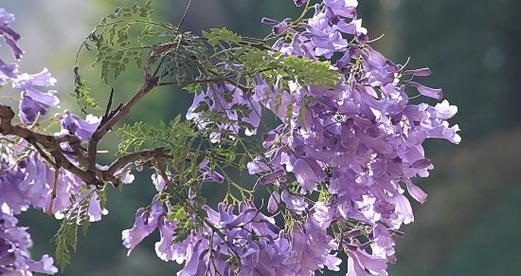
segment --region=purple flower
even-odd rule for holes
[[[407,189],[410,195],[417,201],[423,204],[424,203],[426,202],[427,198],[427,194],[420,188],[414,184],[413,183],[410,179],[406,179],[405,181]]]
[[[294,195],[289,192],[286,190],[284,190],[281,195],[281,199],[286,205],[286,207],[298,213],[301,213],[305,211],[308,206],[308,205],[305,201],[304,197],[300,195]]]
[[[341,32],[354,35],[358,37],[367,34],[367,30],[366,28],[362,26],[362,19],[358,19],[354,20],[349,23],[343,22],[345,21],[340,21],[337,26],[337,27]]]
[[[195,95],[193,102],[186,115],[186,119],[194,121],[200,129],[205,129],[211,122],[205,118],[203,111],[207,111],[211,110],[219,112],[223,112],[224,117],[223,122],[218,125],[220,129],[236,134],[242,129],[240,125],[246,125],[244,128],[244,134],[250,136],[256,134],[261,118],[261,106],[255,99],[237,87],[227,83],[221,82],[209,84],[208,88],[205,92]],[[212,142],[219,142],[221,133],[214,132]]]
[[[267,208],[268,212],[272,213],[272,214],[276,212],[277,211],[279,207],[279,203],[281,202],[280,195],[278,192],[273,192],[270,196],[268,202]]]
[[[311,18],[308,21],[306,28],[310,33],[310,38],[312,42],[315,47],[315,56],[324,56],[329,59],[334,53],[338,51],[343,50],[348,46],[347,40],[343,38],[341,32],[338,31],[334,26],[330,25],[327,14],[319,9],[316,5],[315,15]]]
[[[198,240],[194,245],[191,255],[188,259],[182,270],[181,270],[176,274],[179,276],[202,275],[207,274],[205,272],[208,266],[205,261],[205,257],[208,252],[208,241]],[[222,268],[222,264],[218,268]]]
[[[294,174],[298,182],[305,191],[312,191],[315,187],[317,182],[319,182],[324,178],[324,174],[323,170],[316,161],[309,158],[299,158],[294,162],[292,171]]]
[[[20,118],[23,122],[27,123],[34,122],[39,115],[45,115],[49,107],[50,106],[45,104],[45,97],[42,102],[37,98],[36,100],[30,97],[23,93],[22,98],[19,105],[20,111]]]
[[[382,259],[387,259],[388,262],[392,263],[396,263],[395,251],[394,247],[395,243],[393,239],[391,231],[381,224],[377,224],[373,229],[372,235],[373,241],[371,244],[372,255],[378,257]]]
[[[64,111],[66,112],[61,116],[61,122],[62,130],[60,134],[66,134],[75,135],[83,141],[89,141],[90,137],[96,130],[101,120],[97,117],[90,114],[86,116],[86,119],[84,120],[68,111]]]
[[[407,85],[415,88],[419,91],[421,95],[435,99],[440,100],[443,98],[443,94],[442,89],[436,89],[428,87],[413,81],[411,81],[407,83]]]
[[[261,22],[264,24],[271,25],[273,25],[273,33],[277,35],[282,33],[286,32],[288,28],[292,21],[292,19],[288,18],[287,18],[280,22],[277,21],[269,18],[262,18]]]
[[[0,274],[4,275],[31,275],[34,273],[54,274],[57,272],[57,268],[53,266],[53,259],[47,255],[42,256],[41,260],[37,261],[30,258],[29,248],[32,246],[32,241],[26,227],[17,226],[18,220],[13,216],[9,214],[11,210],[2,204],[0,214]]]
[[[40,73],[32,74],[23,73],[18,76],[13,85],[14,88],[21,90],[29,90],[36,86],[39,87],[48,87],[56,85],[57,80],[51,75],[45,67]]]
[[[278,227],[274,224],[274,220],[261,214],[252,206],[245,204],[241,205],[236,215],[233,207],[220,204],[218,211],[213,210],[207,206],[203,207],[207,213],[207,223],[213,224],[213,228],[207,224],[203,225],[202,233],[196,234],[192,233],[182,242],[175,244],[171,243],[176,226],[176,221],[169,222],[164,219],[160,222],[161,241],[156,244],[156,253],[165,261],[175,260],[180,263],[186,262],[183,269],[177,275],[205,275],[213,271],[217,274],[231,275],[238,271],[238,275],[250,275],[255,271],[268,271],[270,275],[281,275],[274,272],[286,271],[289,267],[283,263],[284,253],[274,247],[286,244],[282,240]],[[227,263],[222,260],[227,257],[239,257],[240,264]],[[262,262],[262,259],[271,259],[275,263]],[[258,240],[250,239],[254,232]],[[215,229],[219,229],[220,233],[216,233]]]
[[[29,204],[28,200],[24,194],[18,189],[18,184],[24,180],[24,175],[22,170],[11,163],[6,162],[5,160],[1,160],[0,189],[0,203],[6,206],[16,214],[20,213],[28,208]]]
[[[155,173],[151,175],[152,182],[154,186],[158,192],[162,192],[164,190],[166,186],[166,182],[164,178],[160,175],[156,173]]]
[[[211,169],[209,165],[209,160],[207,159],[203,159],[199,165],[199,171],[202,172],[202,177],[206,180],[210,180],[218,183],[222,183],[223,182],[225,178],[219,173]]]
[[[148,210],[144,208],[140,208],[136,213],[135,220],[133,228],[122,231],[122,236],[123,244],[128,250],[128,256],[132,251],[142,240],[153,232],[159,225],[159,221],[163,213],[163,208],[159,202],[153,202],[152,207]]]
[[[268,165],[261,161],[259,157],[258,157],[253,160],[249,162],[248,162],[247,166],[249,174],[252,175],[259,174],[270,171],[270,169]]]
[[[402,194],[397,194],[391,197],[391,202],[394,206],[394,214],[395,218],[393,218],[392,224],[397,230],[402,223],[408,224],[414,221],[414,217],[411,205],[408,199]]]
[[[292,248],[290,255],[288,259],[293,262],[296,263],[298,268],[297,275],[314,275],[317,270],[326,267],[329,269],[335,271],[339,270],[338,266],[341,261],[339,258],[331,254],[331,251],[335,250],[337,246],[334,241],[317,222],[312,219],[308,219],[308,220],[303,228],[295,227],[292,232],[291,244]]]
[[[12,54],[18,60],[22,58],[23,52],[16,43],[20,40],[21,36],[11,28],[10,28],[9,24],[13,22],[15,19],[14,15],[9,13],[4,9],[0,7],[0,37],[3,37],[6,43],[11,49]]]
[[[14,79],[17,77],[18,73],[18,65],[14,63],[8,64],[7,64],[3,61],[0,58],[0,85],[4,85],[6,84],[8,80]]]
[[[364,53],[366,57],[365,64],[365,69],[366,71],[365,76],[371,86],[383,86],[390,83],[394,83],[395,75],[399,70],[399,68],[388,60],[380,53],[370,48]]]
[[[58,269],[54,266],[54,262],[53,258],[47,255],[43,255],[40,261],[27,260],[27,264],[28,266],[30,271],[38,273],[50,274],[54,274],[58,272]]]
[[[348,259],[348,269],[347,276],[374,275],[387,275],[386,271],[387,267],[387,260],[371,255],[366,252],[362,250],[347,251]]]
[[[438,118],[442,120],[447,120],[452,118],[458,111],[458,110],[457,106],[450,105],[448,101],[444,99],[442,103],[440,103],[436,104],[435,108],[436,112]]]
[[[186,261],[193,251],[192,250],[195,243],[198,237],[193,235],[189,235],[189,237],[183,241],[179,243],[173,243],[175,230],[176,230],[176,221],[167,221],[165,217],[160,217],[159,229],[161,240],[155,243],[155,249],[157,256],[161,259],[166,262],[174,260],[179,264],[181,264]]]
[[[56,81],[48,72],[46,68],[41,72],[33,75],[27,74],[20,74],[17,79],[13,83],[13,87],[21,91],[22,93],[22,98],[20,102],[20,118],[25,123],[31,123],[37,118],[38,114],[45,115],[49,107],[59,105],[59,99],[54,95],[57,91],[50,90],[47,92],[43,92],[34,87],[46,87],[53,86]]]
[[[418,69],[410,70],[406,70],[404,73],[404,75],[410,75],[420,77],[426,77],[431,75],[431,70],[428,68],[420,68]]]
[[[324,0],[325,5],[329,8],[336,14],[345,17],[352,18],[356,16],[356,8],[358,5],[358,1],[356,0]]]
[[[47,166],[36,154],[32,154],[28,158],[16,163],[12,160],[2,160],[1,165],[1,169],[2,173],[0,177],[0,204],[5,204],[14,214],[18,214],[25,210],[30,206],[44,210],[48,205],[50,198],[52,184],[49,180],[49,174],[51,174]]]
[[[273,32],[276,34],[280,34],[286,31],[291,23],[293,21],[289,18],[287,18],[285,19],[273,27]]]
[[[298,7],[300,7],[306,4],[309,0],[293,0],[294,4]]]

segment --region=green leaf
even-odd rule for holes
[[[133,125],[125,125],[116,131],[121,140],[118,146],[118,153],[121,155],[131,151],[139,151],[143,148],[156,148],[161,147],[169,150],[174,162],[183,162],[185,159],[193,143],[196,136],[193,123],[190,121],[181,121],[181,117],[177,116],[168,124],[162,123],[158,126],[149,126],[142,122],[138,122]]]
[[[305,103],[301,103],[299,110],[298,118],[300,125],[305,129],[303,130],[307,130],[305,119],[305,115],[307,108]]]
[[[295,80],[304,86],[314,86],[334,88],[341,79],[341,74],[331,66],[330,61],[317,61],[305,58],[301,58],[296,56],[285,56],[279,53],[271,53],[267,51],[252,47],[244,46],[243,53],[238,57],[248,72],[257,72],[262,71],[264,77],[273,83],[281,76],[286,80]],[[286,84],[280,82],[279,86],[284,87]]]
[[[78,238],[77,232],[80,225],[85,236],[90,225],[88,210],[92,193],[82,198],[80,202],[75,202],[75,197],[71,197],[70,201],[73,207],[67,211],[65,216],[61,223],[60,227],[53,239],[56,245],[56,249],[55,252],[57,264],[61,267],[62,271],[70,262],[71,256],[71,251],[76,251]]]
[[[210,44],[214,46],[221,42],[229,44],[236,44],[240,43],[243,39],[241,36],[225,28],[211,28],[208,32],[204,31],[203,32],[202,36],[207,39]]]
[[[73,248],[75,250],[77,242],[77,225],[73,220],[72,222],[64,219],[55,237],[56,248],[55,253],[56,257],[56,261],[62,270],[70,263],[71,255],[70,248]]]
[[[191,93],[199,93],[203,91],[203,88],[201,84],[195,83],[193,84],[191,84],[184,87],[184,89]]]
[[[97,109],[98,105],[94,99],[90,94],[92,90],[87,86],[85,82],[81,77],[79,71],[79,67],[75,66],[73,69],[74,77],[74,81],[75,85],[74,94],[77,100],[77,102],[81,109],[83,113],[88,113],[88,109]]]
[[[182,242],[187,238],[194,226],[192,219],[189,213],[183,205],[178,203],[172,207],[171,212],[168,214],[167,219],[169,221],[176,221],[176,228],[174,234],[173,233],[174,239],[172,240],[172,244]]]

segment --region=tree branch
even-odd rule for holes
[[[88,161],[89,159],[88,170],[90,172],[96,172],[96,165],[97,145],[100,140],[125,116],[129,113],[132,108],[149,92],[157,85],[157,79],[148,79],[148,77],[143,85],[129,101],[116,110],[116,112],[109,115],[109,118],[105,118],[92,135],[89,141],[88,150]]]
[[[150,160],[151,159],[155,160],[168,159],[172,158],[167,149],[161,148],[158,148],[150,150],[146,150],[122,156],[111,164],[107,170],[103,172],[103,178],[108,179],[111,177],[117,172],[122,169],[129,164],[133,162]]]
[[[95,174],[82,170],[68,160],[63,154],[60,143],[64,142],[75,143],[77,138],[70,135],[66,135],[55,137],[38,133],[19,125],[12,125],[12,120],[14,117],[14,111],[8,106],[0,105],[0,133],[3,135],[13,135],[22,138],[31,144],[37,143],[47,150],[53,157],[55,161],[55,166],[63,168],[74,174],[87,183],[91,183],[99,185],[98,180]]]

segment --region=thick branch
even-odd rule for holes
[[[53,157],[55,161],[55,166],[63,168],[74,174],[87,183],[93,183],[98,184],[98,182],[95,174],[81,169],[72,163],[64,156],[60,146],[62,142],[76,143],[78,138],[70,135],[66,135],[55,137],[38,133],[22,126],[16,125],[13,126],[11,121],[14,117],[14,111],[8,106],[0,105],[0,133],[3,135],[13,135],[22,138],[32,145],[36,143],[40,145],[48,151]]]
[[[135,162],[140,161],[144,161],[152,159],[154,160],[169,159],[173,157],[169,155],[168,149],[161,148],[150,150],[146,150],[139,152],[129,154],[121,157],[112,163],[107,170],[103,172],[103,177],[107,179],[114,175],[117,172],[122,169],[129,164]]]
[[[65,157],[64,153],[71,155],[78,160],[80,166],[87,167],[90,162],[85,156],[84,151],[81,147],[79,138],[71,135],[66,135],[55,137],[35,132],[22,126],[14,125],[11,122],[14,117],[14,113],[9,106],[0,105],[0,133],[3,135],[11,135],[24,139],[36,149],[39,153],[45,159],[57,170],[63,168],[77,176],[86,183],[92,184],[98,186],[102,185],[102,181],[109,181],[116,185],[119,181],[114,175],[129,164],[134,162],[157,161],[172,158],[167,149],[163,148],[158,148],[129,154],[121,157],[112,163],[107,170],[102,170],[96,167],[94,172],[83,170],[71,162]],[[59,145],[65,141],[72,147],[73,151],[65,152]],[[54,162],[47,156],[42,147],[53,157]]]

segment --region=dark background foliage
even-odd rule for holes
[[[427,149],[436,166],[431,178],[420,184],[430,194],[426,205],[414,205],[416,222],[405,227],[406,237],[398,241],[397,251],[398,263],[390,269],[390,275],[517,275],[521,257],[518,248],[521,243],[521,188],[517,175],[521,168],[521,111],[521,94],[518,89],[521,72],[521,2],[517,0],[445,0],[429,1],[407,0],[360,0],[360,11],[373,38],[385,34],[375,47],[397,62],[404,62],[410,55],[412,67],[430,66],[433,72],[428,84],[442,88],[450,102],[459,106],[459,115],[454,119],[462,128],[463,143],[457,146],[435,141],[428,144]],[[81,41],[100,17],[128,1],[32,0],[18,1],[0,0],[0,6],[7,8],[17,16],[16,28],[25,36],[22,45],[28,53],[23,63],[24,71],[38,71],[45,65],[58,79],[64,107],[75,110],[75,103],[68,95],[72,88],[72,70],[74,53]],[[154,190],[146,174],[120,191],[112,191],[109,196],[110,213],[102,222],[94,224],[87,236],[81,240],[72,264],[64,270],[63,275],[171,275],[176,271],[176,264],[162,262],[154,256],[153,245],[158,238],[157,234],[151,236],[128,257],[121,244],[120,231],[131,226],[135,209],[150,202]],[[242,34],[257,36],[265,34],[270,29],[259,24],[262,15],[280,19],[298,14],[289,0],[194,0],[183,28],[197,32],[202,28],[226,26]],[[128,121],[144,120],[153,124],[184,112],[191,102],[190,96],[172,89],[162,89],[152,94],[139,105]],[[22,217],[22,224],[30,226],[35,243],[33,254],[37,256],[54,250],[50,239],[59,226],[39,212],[31,211]],[[184,1],[155,0],[156,17],[176,23],[184,8]],[[139,86],[139,79],[130,71],[116,85],[117,97],[121,102]],[[107,95],[110,89],[96,82],[96,72],[88,72],[99,96]],[[113,137],[102,146],[112,150],[118,138]]]

